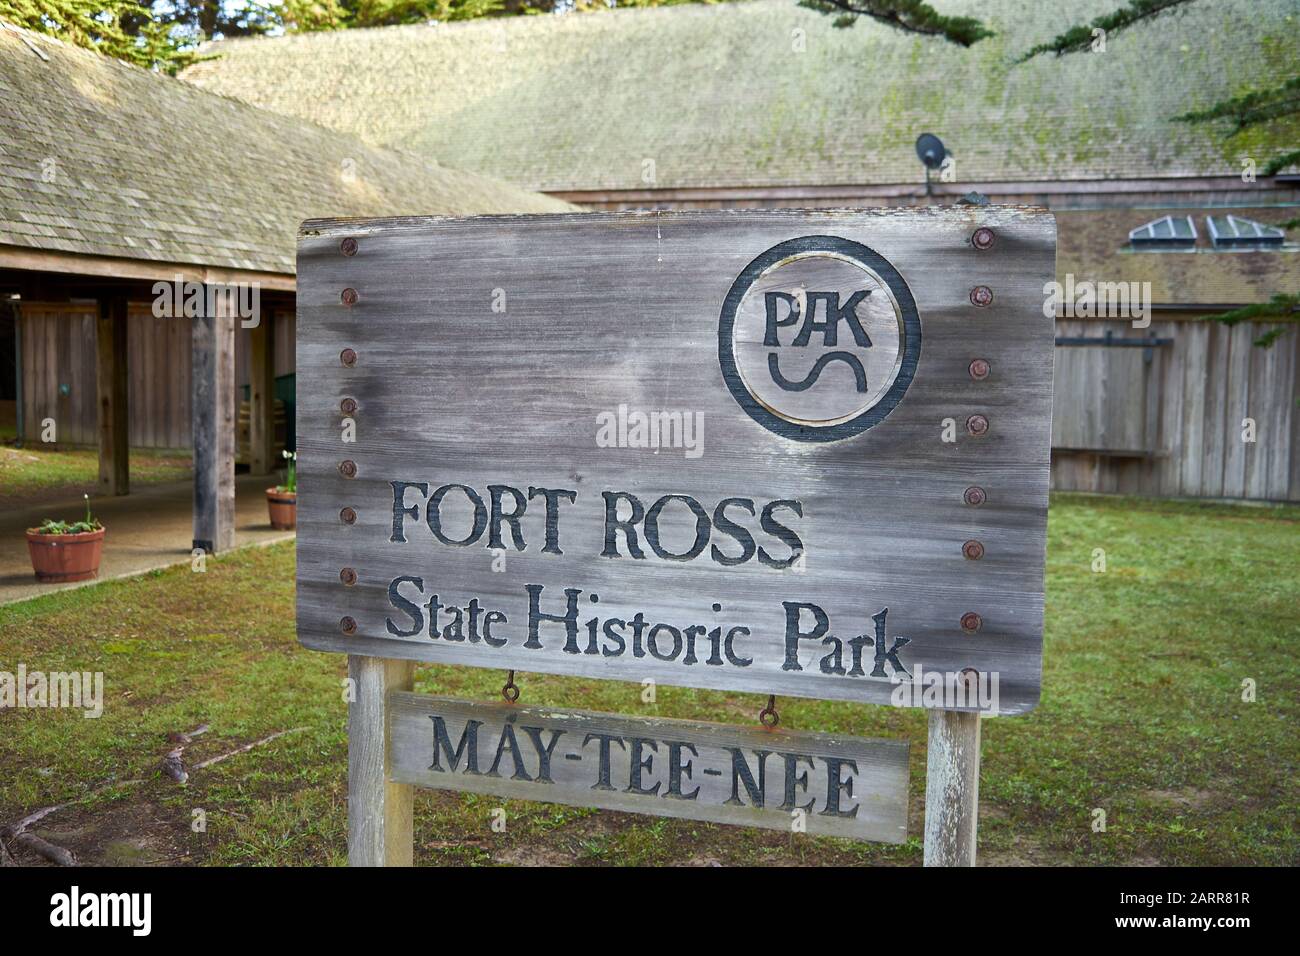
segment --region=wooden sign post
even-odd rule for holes
[[[1054,278],[1055,222],[1043,211],[998,206],[916,210],[665,213],[306,222],[300,231],[298,309],[298,636],[307,647],[349,653],[357,698],[350,712],[350,860],[355,863],[409,862],[413,784],[770,827],[801,818],[808,831],[895,840],[906,811],[906,760],[891,742],[412,697],[410,663],[418,661],[929,708],[926,863],[973,864],[980,714],[1023,714],[1039,699],[1054,330],[1043,287]]]

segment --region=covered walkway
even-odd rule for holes
[[[160,568],[192,561],[192,482],[183,481],[142,488],[127,496],[92,497],[92,510],[107,529],[99,580],[129,576]],[[34,578],[23,531],[38,524],[46,517],[74,519],[83,513],[84,501],[78,497],[6,510],[0,517],[0,605],[27,599],[58,590],[93,585],[95,581],[64,584],[41,584]],[[236,477],[235,548],[291,539],[294,532],[275,531],[270,527],[264,491],[277,480],[263,476],[242,476]]]

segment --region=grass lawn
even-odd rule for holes
[[[1062,496],[1051,507],[1044,686],[1041,705],[1031,715],[985,722],[979,852],[983,864],[1300,864],[1300,656],[1300,508],[1256,508]],[[346,707],[341,698],[345,658],[301,649],[293,637],[293,547],[282,544],[213,560],[203,576],[183,567],[0,608],[0,669],[104,671],[106,712],[95,721],[71,711],[0,711],[0,826],[42,806],[78,798],[113,780],[142,779],[54,813],[32,829],[93,863],[340,864],[346,857]],[[783,698],[783,725],[911,741],[911,841],[901,846],[874,845],[538,804],[510,803],[506,833],[492,833],[490,817],[500,798],[417,792],[415,861],[419,864],[920,864],[926,730],[923,712]],[[737,722],[752,722],[765,700],[757,696],[659,687],[657,705],[641,704],[639,685],[522,674],[523,702]],[[211,724],[186,752],[187,766],[278,731],[304,728],[193,774],[185,787],[157,773],[169,732],[190,730]],[[496,700],[502,672],[422,666],[416,679],[420,690]],[[1106,573],[1091,571],[1094,548],[1106,549]],[[1255,681],[1257,702],[1242,701],[1242,681]],[[194,810],[206,813],[206,833],[191,832]],[[1105,832],[1092,829],[1097,808],[1106,813]]]
[[[22,449],[0,443],[0,506],[15,506],[44,499],[51,500],[98,492],[98,451],[93,448],[61,448],[52,450],[38,442],[29,442]],[[130,481],[134,487],[189,479],[192,472],[192,455],[188,450],[130,449]]]

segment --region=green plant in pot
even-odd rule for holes
[[[44,582],[63,582],[89,580],[97,577],[102,555],[105,527],[92,515],[88,494],[83,496],[85,500],[85,515],[83,519],[71,522],[47,518],[39,527],[27,529],[26,536],[34,572],[37,579]]]
[[[296,526],[296,497],[297,493],[296,470],[296,453],[285,450],[282,454],[287,463],[284,483],[266,490],[271,527],[278,530],[293,530]]]

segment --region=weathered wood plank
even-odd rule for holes
[[[413,857],[413,787],[393,780],[391,774],[387,701],[394,692],[409,691],[413,685],[414,665],[409,662],[360,657],[349,656],[349,674],[355,699],[350,702],[348,714],[348,858],[350,866],[411,866]]]
[[[1206,412],[1207,376],[1209,370],[1210,326],[1204,322],[1185,323],[1178,337],[1184,357],[1184,382],[1182,452],[1182,492],[1191,497],[1205,494],[1207,416]],[[1214,469],[1213,463],[1208,470],[1212,473]]]
[[[257,325],[249,330],[249,444],[250,471],[254,474],[268,474],[280,463],[274,460],[275,437],[274,414],[274,380],[276,339],[274,313],[266,309]]]
[[[1028,711],[1038,699],[1054,322],[1043,314],[1043,285],[1053,275],[1053,219],[1036,211],[970,208],[855,212],[669,213],[307,224],[300,240],[298,318],[299,636],[308,647],[377,656],[862,701],[889,702],[894,674],[973,669],[998,675],[1003,712]],[[845,257],[816,254],[780,260],[760,280],[815,292],[849,272],[876,295],[862,312],[880,346],[865,357],[869,381],[896,382],[903,355],[915,356],[914,379],[887,417],[849,437],[812,441],[768,428],[759,418],[767,397],[743,408],[722,363],[724,303],[744,271],[785,241],[819,235],[867,247],[880,257],[875,280]],[[698,457],[683,447],[602,446],[598,433],[620,410],[675,411],[704,423]],[[466,491],[453,489],[432,508],[451,538],[472,540],[464,547],[441,542],[428,526],[431,497],[448,484],[471,487],[490,511],[490,485],[509,486],[525,498],[518,538],[504,525],[497,555]],[[829,407],[852,393],[854,377],[836,366],[830,397],[814,387],[797,393],[803,420],[830,422]],[[641,558],[622,530],[609,545],[605,495],[635,495],[645,514],[633,520]],[[742,295],[732,339],[738,368],[766,347]],[[501,614],[491,643],[474,631],[444,631],[454,616],[468,628],[470,601]],[[573,617],[582,646],[568,640],[568,624],[539,621],[537,640],[529,639],[530,586],[538,587],[536,611]],[[914,299],[923,344],[909,352],[898,300]],[[788,519],[799,539],[783,544],[760,513],[778,501],[792,502],[768,517]],[[358,442],[340,441],[341,406],[355,400]],[[644,520],[664,500],[661,548],[650,548]],[[741,538],[728,534],[715,509],[726,499],[743,499],[726,515],[745,528]],[[588,618],[620,622],[622,643],[599,624],[595,645],[587,636]],[[969,238],[982,225],[998,234],[988,251],[974,249]],[[965,425],[974,414],[988,417],[988,434],[972,438]],[[552,508],[529,488],[573,492]],[[811,358],[793,356],[786,378],[808,375]],[[993,307],[973,306],[971,289],[991,288]],[[867,667],[852,666],[850,640],[867,649]],[[990,375],[978,380],[968,369],[976,357],[990,362]],[[979,561],[962,556],[971,539],[984,545]],[[985,489],[984,505],[963,501],[970,487]],[[884,269],[898,269],[897,290],[877,277]],[[356,256],[339,252],[344,237],[358,240]],[[900,638],[898,660],[876,660]],[[948,418],[956,425],[956,442],[941,440]],[[636,507],[618,496],[618,521]],[[339,360],[345,347],[358,353],[351,368]],[[353,587],[340,583],[344,567],[357,573]],[[967,614],[980,615],[979,629],[962,628]],[[358,290],[355,305],[343,304],[343,289]],[[732,637],[731,656],[711,646]]]
[[[1150,331],[1155,337],[1172,339],[1172,344],[1156,352],[1157,377],[1155,391],[1148,394],[1148,401],[1158,408],[1158,429],[1155,446],[1159,452],[1150,493],[1166,496],[1178,496],[1182,494],[1182,453],[1186,358],[1185,344],[1179,340],[1180,324],[1175,322],[1161,322],[1152,324]]]
[[[1243,442],[1243,429],[1246,417],[1252,417],[1252,385],[1250,372],[1253,354],[1259,350],[1253,344],[1253,323],[1243,323],[1228,330],[1230,349],[1223,399],[1225,420],[1223,455],[1224,459],[1222,496],[1233,498],[1245,496],[1247,461],[1257,444]]]
[[[127,303],[124,294],[108,294],[99,300],[99,311],[96,329],[99,463],[99,490],[102,495],[125,495],[129,493],[128,372],[128,320]]]
[[[231,549],[235,542],[234,460],[235,438],[234,387],[234,316],[223,314],[199,316],[192,320],[192,430],[194,449],[193,547],[215,553]]]
[[[391,779],[419,786],[654,815],[893,843],[906,839],[909,746],[904,742],[762,728],[484,703],[397,692],[390,696]]]
[[[975,866],[979,789],[981,722],[980,714],[936,710],[930,712],[928,729],[924,866]]]

